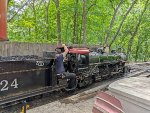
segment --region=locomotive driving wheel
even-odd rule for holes
[[[78,84],[78,88],[82,88],[87,86],[93,83],[93,81],[92,76],[86,76],[88,75],[84,76],[83,74],[79,77]]]

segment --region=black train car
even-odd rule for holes
[[[60,81],[59,85],[58,87],[57,82],[54,70],[53,64],[55,57],[47,58],[45,57],[41,58],[37,56],[14,56],[12,57],[1,57],[0,62],[0,105],[18,100],[27,98],[28,97],[34,96],[48,92],[52,91],[55,89],[59,89],[65,87],[67,82],[64,80],[66,82]],[[47,54],[48,53],[44,54],[47,55]]]

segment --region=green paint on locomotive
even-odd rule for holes
[[[120,60],[122,59],[120,55],[92,55],[88,57],[90,58],[89,59],[90,63],[95,63],[102,62],[111,61],[109,62]]]

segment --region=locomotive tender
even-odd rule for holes
[[[30,97],[42,94],[56,90],[65,89],[67,86],[67,80],[65,79],[61,79],[56,77],[55,68],[55,52],[44,52],[43,57],[33,56],[23,56],[5,57],[1,57],[0,60],[0,105],[1,105]],[[69,48],[69,52],[65,61],[64,62],[65,70],[74,74],[75,72],[78,83],[77,82],[77,87],[83,87],[93,83],[94,81],[101,80],[107,78],[108,78],[117,74],[123,74],[125,71],[125,55],[120,53],[114,53],[114,52],[110,54],[104,53],[102,49],[98,49],[94,51],[89,50],[91,49],[85,48]]]

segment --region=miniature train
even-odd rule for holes
[[[1,105],[19,100],[26,99],[26,98],[42,94],[56,90],[65,89],[67,85],[67,80],[65,79],[60,79],[56,77],[55,68],[55,52],[43,52],[43,57],[33,56],[24,56],[4,57],[0,57],[0,105]],[[113,51],[112,52],[111,54],[105,53],[102,49],[98,49],[91,51],[90,49],[86,48],[69,48],[69,52],[66,57],[67,57],[65,61],[64,62],[65,70],[69,72],[77,74],[76,75],[77,82],[77,87],[84,87],[88,85],[93,83],[95,81],[100,80],[111,77],[118,74],[124,74],[126,69],[125,62],[126,64],[126,55],[122,53],[118,53]]]
[[[22,56],[4,57],[0,57],[0,105],[1,105],[30,97],[38,95],[45,93],[55,91],[53,90],[65,89],[67,85],[67,80],[65,79],[60,79],[56,77],[55,68],[55,52],[44,52],[43,57],[33,56]],[[122,74],[124,73],[126,69],[125,65],[126,59],[125,61],[126,57],[125,55],[121,53],[117,53],[114,51],[110,54],[104,52],[103,49],[97,49],[93,51],[92,51],[87,48],[70,48],[66,59],[67,59],[64,63],[66,70],[66,71],[77,74],[76,75],[77,82],[77,87],[83,87],[93,83],[95,81],[104,79],[118,74]],[[6,15],[7,10],[6,5],[2,5],[6,3],[6,1],[5,0],[1,0],[1,4],[2,8],[0,8],[0,14],[4,14],[1,17],[0,22],[1,26],[0,27],[0,40],[4,40],[3,41],[7,40],[7,35],[6,26],[7,22]]]

